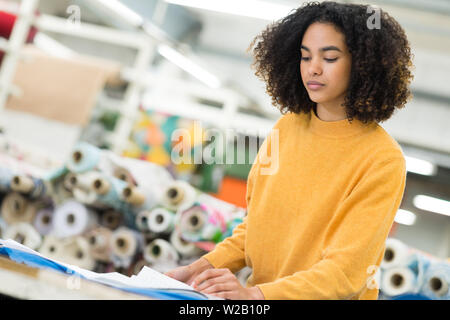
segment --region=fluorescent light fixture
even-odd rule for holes
[[[207,85],[212,88],[220,88],[221,84],[220,80],[212,74],[205,70],[201,67],[174,49],[167,45],[160,44],[157,49],[159,54],[176,65]]]
[[[444,215],[450,216],[450,201],[448,201],[428,196],[422,195],[418,195],[413,198],[413,202],[414,206],[420,209]]]
[[[105,7],[112,11],[126,21],[132,25],[136,27],[140,26],[143,24],[144,20],[141,15],[140,15],[119,1],[117,0],[95,0],[100,3]]]
[[[407,171],[412,172],[418,174],[430,176],[432,175],[436,175],[437,169],[436,165],[428,161],[420,159],[407,156],[405,156],[406,163],[406,167]]]
[[[69,48],[63,45],[57,41],[39,31],[34,38],[33,43],[36,47],[50,55],[60,58],[70,59],[76,56],[76,52]]]
[[[395,222],[400,224],[407,225],[409,226],[414,224],[416,219],[416,215],[413,213],[409,211],[401,209],[399,209],[395,217]]]
[[[168,3],[213,11],[224,13],[237,15],[267,20],[277,20],[289,14],[292,9],[296,9],[292,6],[284,5],[266,1],[256,0],[164,0]]]

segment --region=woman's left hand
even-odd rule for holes
[[[224,299],[247,300],[251,299],[260,300],[264,299],[262,292],[256,287],[244,288],[234,274],[228,269],[209,269],[204,271],[194,279],[193,284],[194,289],[202,293],[216,296]]]

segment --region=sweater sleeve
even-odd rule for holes
[[[247,224],[247,217],[245,217],[242,223],[235,227],[231,236],[218,243],[212,251],[202,256],[216,268],[227,268],[234,273],[245,267],[245,240]],[[254,173],[258,165],[257,156],[248,175],[247,184],[246,197],[247,209],[251,200],[251,195],[254,182]]]
[[[268,283],[257,284],[265,298],[270,300],[278,299],[316,300],[323,299],[351,299],[356,295],[372,288],[372,286],[367,286],[368,279],[373,273],[368,271],[369,266],[377,266],[385,248],[385,242],[402,199],[406,181],[406,170],[405,159],[403,157],[380,162],[372,166],[343,202],[339,206],[335,214],[326,229],[327,234],[324,249],[321,255],[322,259],[309,269],[296,272],[293,274]]]

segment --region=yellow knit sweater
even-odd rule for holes
[[[235,273],[246,265],[254,269],[246,286],[258,286],[266,299],[378,299],[378,288],[373,282],[374,271],[380,264],[384,254],[386,240],[403,197],[406,179],[406,165],[401,147],[384,129],[375,122],[366,125],[358,120],[323,121],[312,112],[299,114],[289,113],[281,116],[271,132],[278,132],[278,140],[274,134],[267,137],[259,150],[248,177],[247,194],[247,215],[243,223],[235,228],[232,235],[217,245],[215,249],[203,256],[216,268],[228,268]],[[262,169],[270,167],[269,174]],[[269,163],[260,159],[270,159]]]

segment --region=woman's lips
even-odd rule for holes
[[[325,86],[323,84],[315,83],[307,83],[308,88],[312,90],[317,90],[322,88],[323,87]]]

